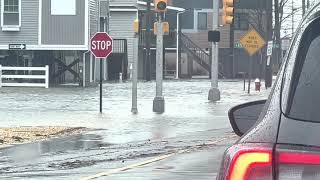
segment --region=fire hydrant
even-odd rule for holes
[[[120,71],[119,76],[119,82],[122,83],[123,83],[123,75]]]
[[[258,77],[255,81],[255,90],[260,92],[261,88],[261,82],[259,78]]]

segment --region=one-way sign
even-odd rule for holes
[[[26,44],[9,44],[9,50],[25,50],[26,48]]]

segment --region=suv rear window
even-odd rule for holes
[[[320,32],[319,34],[320,24],[318,20],[315,23],[311,24],[304,34],[301,43],[300,43],[298,55],[296,61],[294,73],[293,72],[292,84],[289,97],[289,107],[287,112],[290,118],[307,121],[318,122],[320,123]]]

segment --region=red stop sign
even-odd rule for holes
[[[90,49],[92,53],[93,53],[96,58],[106,58],[112,53],[113,49],[113,41],[112,37],[108,34],[104,32],[98,32],[91,38]]]

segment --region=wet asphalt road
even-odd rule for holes
[[[217,171],[221,156],[226,147],[234,142],[238,138],[231,134],[231,130],[227,117],[227,110],[234,105],[251,100],[266,98],[268,91],[260,93],[255,92],[251,96],[242,91],[242,82],[221,82],[220,87],[222,91],[222,100],[217,103],[211,103],[207,101],[207,94],[211,84],[208,80],[195,80],[191,81],[166,81],[164,84],[166,104],[166,111],[164,115],[153,114],[152,109],[152,102],[155,92],[155,83],[139,83],[139,115],[130,114],[131,104],[131,87],[130,83],[104,85],[104,115],[98,115],[98,88],[62,88],[40,89],[0,88],[0,110],[1,126],[5,127],[16,126],[24,126],[59,125],[76,127],[80,126],[98,129],[82,135],[33,144],[23,145],[0,150],[0,178],[35,179],[77,179],[125,166],[159,156],[172,153],[182,152],[162,161],[121,173],[102,178],[103,179],[194,179],[196,175],[202,179],[211,179]]]

